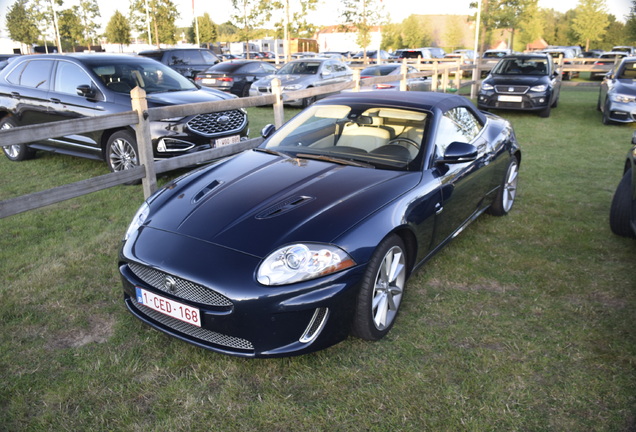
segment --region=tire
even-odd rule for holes
[[[557,96],[553,103],[552,102],[551,108],[557,108],[558,104],[559,96]]]
[[[605,109],[602,114],[602,123],[605,125],[610,125],[613,123],[611,119],[609,118],[608,109],[606,106]]]
[[[118,131],[111,135],[107,142],[105,150],[105,159],[111,172],[119,172],[139,165],[139,159],[136,140],[132,133],[128,131]]]
[[[490,214],[496,216],[503,216],[509,213],[514,203],[516,197],[518,178],[519,166],[519,162],[516,157],[512,157],[508,164],[505,175],[495,198],[487,211]]]
[[[310,97],[309,97],[302,100],[302,108],[306,108],[312,104],[316,101],[316,97],[314,96]]]
[[[249,92],[251,85],[251,83],[246,83],[242,88],[241,92],[240,97],[249,97]]]
[[[550,116],[551,110],[551,106],[547,106],[547,107],[539,112],[539,116],[543,118],[547,118]]]
[[[635,210],[636,203],[632,199],[631,181],[632,173],[632,167],[625,174],[619,183],[614,194],[611,205],[609,219],[610,227],[613,233],[620,236],[634,238],[636,235],[632,229],[631,224],[632,214]]]
[[[15,162],[20,161],[31,159],[35,156],[35,150],[31,149],[25,144],[15,144],[17,145],[3,146],[2,149],[6,157],[10,160]],[[17,126],[16,122],[9,116],[6,116],[0,120],[0,130],[5,129],[9,129]]]
[[[408,275],[406,250],[403,241],[396,235],[391,235],[383,240],[376,249],[371,258],[362,279],[360,290],[357,297],[352,331],[353,335],[365,340],[375,341],[381,339],[390,331],[398,314]]]

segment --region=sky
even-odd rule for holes
[[[470,0],[382,0],[393,22],[400,22],[412,14],[472,14],[476,11],[469,9]],[[231,0],[173,0],[181,15],[178,25],[189,25],[192,21],[193,2],[196,14],[201,15],[205,12],[209,13],[213,21],[218,24],[231,20],[231,16],[233,12]],[[320,0],[318,11],[312,12],[308,20],[318,25],[336,24],[339,0]],[[125,14],[128,9],[129,1],[125,0],[98,0],[104,27],[116,9]],[[615,15],[617,19],[624,22],[631,5],[631,0],[606,0],[609,12]],[[539,0],[539,7],[551,8],[563,12],[576,7],[578,0]],[[0,25],[3,31],[5,11],[16,0],[0,0]],[[64,6],[68,7],[77,0],[64,0]],[[290,0],[290,4],[294,5],[294,0]]]

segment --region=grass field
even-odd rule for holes
[[[69,431],[503,431],[636,431],[636,284],[634,272],[636,241],[614,236],[608,228],[609,206],[633,132],[632,126],[603,126],[596,108],[597,89],[565,89],[550,118],[542,119],[535,114],[498,112],[512,121],[523,150],[518,201],[510,214],[502,218],[483,216],[411,278],[396,326],[386,339],[372,344],[353,338],[319,353],[286,359],[248,360],[211,353],[170,338],[145,326],[125,310],[116,262],[121,237],[143,197],[141,186],[121,186],[0,221],[0,430]],[[17,164],[0,157],[0,200],[108,172],[104,163],[39,152],[37,159]],[[253,135],[270,120],[267,108],[250,109]]]

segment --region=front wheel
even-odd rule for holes
[[[488,213],[495,216],[502,216],[507,214],[511,209],[514,203],[516,197],[517,189],[519,166],[519,162],[516,157],[512,157],[508,165],[505,176],[494,200],[488,210]]]
[[[389,332],[395,321],[402,299],[407,279],[407,259],[404,243],[397,235],[391,235],[382,241],[375,251],[364,274],[356,302],[356,307],[352,332],[356,336],[366,340],[376,341],[382,338]]]
[[[632,198],[631,182],[632,172],[631,167],[624,175],[618,185],[613,197],[610,209],[610,214],[609,221],[612,232],[617,235],[627,237],[636,237],[636,233],[633,231],[631,226],[632,212],[636,211],[636,204]]]
[[[543,118],[547,118],[550,116],[551,110],[551,106],[548,106],[539,112],[539,116]]]
[[[118,131],[109,137],[106,147],[106,151],[105,155],[107,164],[112,172],[119,172],[139,165],[139,159],[136,140],[130,132],[126,131]]]
[[[9,160],[14,161],[21,161],[33,158],[35,154],[34,150],[30,148],[25,144],[14,144],[16,145],[3,146],[2,149],[5,155]],[[10,117],[6,116],[0,120],[0,130],[4,130],[12,128],[17,126],[14,120]]]

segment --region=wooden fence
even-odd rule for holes
[[[0,131],[0,146],[29,143],[55,137],[131,126],[135,128],[141,165],[125,171],[108,174],[23,196],[0,201],[0,219],[115,186],[141,179],[145,198],[149,197],[156,189],[156,174],[207,162],[234,154],[257,146],[262,142],[262,138],[251,139],[235,144],[154,162],[150,137],[150,122],[156,120],[272,104],[274,113],[274,124],[278,129],[284,122],[284,102],[351,89],[359,90],[361,86],[396,81],[396,76],[388,76],[360,79],[360,69],[354,69],[354,81],[283,93],[279,81],[274,79],[272,94],[261,96],[156,108],[148,108],[144,91],[138,87],[131,92],[133,110],[116,114],[47,123],[46,128],[39,125],[11,128]],[[457,90],[471,85],[471,97],[475,97],[481,71],[490,69],[495,63],[482,62],[477,66],[460,60],[436,61],[431,63],[413,62],[420,72],[407,75],[406,61],[402,63],[402,73],[400,79],[400,89],[405,91],[407,78],[431,77],[431,91]],[[563,70],[584,70],[580,65],[566,65]],[[585,70],[609,70],[608,66],[591,68]],[[467,70],[472,76],[470,80],[462,79]]]

